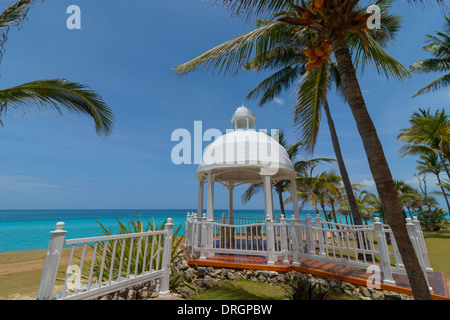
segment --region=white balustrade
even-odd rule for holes
[[[406,274],[393,233],[389,226],[381,223],[377,217],[372,225],[349,225],[322,220],[318,214],[314,221],[310,215],[306,215],[305,220],[295,220],[294,216],[289,220],[282,216],[274,221],[269,217],[256,219],[234,217],[230,220],[226,215],[207,222],[206,217],[196,219],[200,221],[196,223],[195,214],[188,215],[186,226],[188,238],[186,243],[190,246],[192,251],[200,253],[200,259],[206,259],[207,254],[223,253],[267,256],[267,264],[272,264],[280,258],[283,263],[301,264],[301,258],[313,259],[346,265],[367,268],[373,265],[379,265],[384,275],[384,283],[395,284],[393,274]],[[431,271],[423,235],[418,221],[409,219],[406,224],[415,248],[424,271]],[[207,237],[208,229],[212,229],[211,236]],[[207,242],[202,240],[210,238]]]
[[[159,280],[160,294],[165,295],[169,293],[170,266],[173,229],[172,219],[168,219],[164,230],[77,239],[65,239],[66,230],[62,230],[64,223],[57,223],[55,231],[52,231],[37,296],[38,300],[60,299],[65,300],[90,299],[152,280]],[[64,278],[63,289],[57,296],[53,295],[62,251],[64,246],[70,246],[68,265]],[[82,247],[80,257],[75,256],[75,250],[78,245]],[[86,261],[88,248],[92,251],[91,259]],[[75,258],[80,263],[74,263]]]

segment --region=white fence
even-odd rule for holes
[[[269,218],[251,219],[232,217],[225,217],[208,220],[205,215],[199,217],[194,213],[188,213],[186,223],[186,243],[192,251],[200,254],[200,261],[216,253],[222,253],[267,256],[267,264],[274,264],[280,257],[284,263],[301,264],[300,258],[306,258],[365,268],[377,265],[383,274],[385,283],[394,284],[393,274],[406,274],[393,233],[389,226],[381,223],[377,217],[372,225],[349,225],[323,221],[318,214],[314,221],[308,214],[305,220],[286,219],[282,217],[273,221]],[[406,220],[406,227],[424,272],[432,271],[419,221],[415,218]]]
[[[37,300],[48,300],[52,299],[65,300],[91,299],[142,283],[152,280],[159,279],[160,295],[169,294],[169,285],[171,250],[172,245],[173,225],[171,219],[168,219],[164,230],[76,239],[65,239],[66,231],[62,230],[65,224],[61,222],[56,225],[56,230],[52,231],[37,296]],[[70,252],[67,271],[65,270],[63,278],[59,279],[63,286],[62,290],[57,295],[53,295],[62,253],[63,246],[70,246]],[[81,252],[81,256],[75,256],[76,246]]]

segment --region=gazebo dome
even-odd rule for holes
[[[288,180],[296,174],[292,163],[285,148],[280,145],[278,141],[264,132],[259,132],[248,127],[255,124],[255,117],[252,111],[244,106],[238,108],[234,114],[231,122],[239,128],[247,127],[247,129],[237,129],[219,137],[205,149],[202,161],[197,172],[197,177],[200,178],[210,172],[215,175],[214,181],[257,182],[261,182],[261,169],[265,168],[273,172],[273,180]]]

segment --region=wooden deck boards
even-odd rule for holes
[[[280,258],[272,265],[267,264],[267,258],[263,256],[224,254],[217,254],[204,260],[199,260],[197,256],[195,261],[191,258],[186,256],[189,265],[208,266],[221,268],[244,269],[266,270],[282,272],[287,272],[293,270],[300,272],[347,282],[358,285],[367,286],[367,280],[371,275],[363,268],[356,267],[310,259],[300,258],[301,265],[297,266],[285,263]],[[434,300],[450,300],[447,285],[443,272],[434,271],[428,273],[429,284],[433,288],[433,292],[432,296]],[[404,275],[400,275],[394,274],[395,285],[380,284],[380,289],[405,294],[412,296],[412,291],[409,284],[408,278]]]

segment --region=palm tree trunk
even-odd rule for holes
[[[428,285],[411,241],[408,235],[401,207],[391,173],[380,141],[374,125],[369,114],[364,101],[354,67],[352,62],[352,58],[343,34],[339,33],[333,33],[330,40],[333,47],[339,71],[343,85],[344,92],[353,115],[364,146],[370,169],[377,188],[378,193],[386,212],[386,216],[395,237],[408,277],[415,299],[431,300],[431,296]]]
[[[442,164],[447,174],[449,181],[450,179],[450,173],[446,163],[445,164],[445,160],[442,154],[441,153],[437,153],[439,154],[440,161]]]
[[[323,203],[320,203],[323,213],[327,222],[330,222],[326,211],[325,207]]]
[[[334,221],[337,225],[338,222],[337,221],[336,211],[335,210],[334,201],[332,200],[330,201],[333,215]]]
[[[282,191],[281,192],[277,190],[278,195],[279,199],[280,208],[281,214],[282,215],[285,217],[285,212],[283,200]]]
[[[340,173],[346,192],[347,197],[349,202],[350,210],[354,221],[356,225],[362,225],[361,215],[359,211],[353,191],[346,167],[345,165],[336,131],[329,107],[327,99],[324,99],[323,105],[327,119],[332,141],[333,148],[335,153]]]
[[[442,192],[447,205],[448,211],[449,213],[450,211],[450,206],[448,198],[442,185],[441,186],[441,181],[439,175],[439,173],[437,173],[436,176]]]

